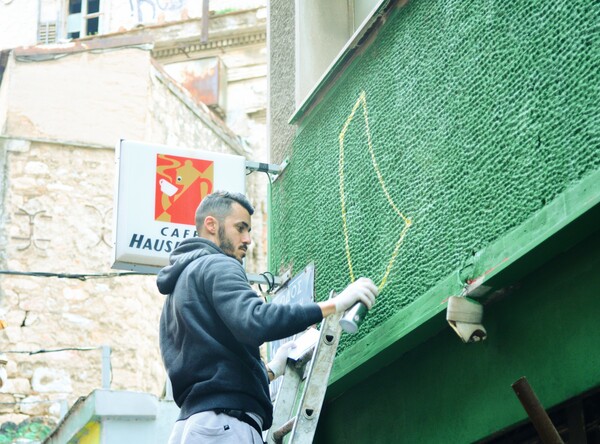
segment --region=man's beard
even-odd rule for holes
[[[225,254],[237,260],[241,263],[243,261],[235,255],[235,247],[231,241],[225,236],[225,230],[221,225],[218,230],[219,245]]]

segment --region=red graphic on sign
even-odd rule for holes
[[[158,154],[156,167],[155,204],[155,220],[176,223],[195,225],[195,212],[199,204],[204,197],[212,192],[214,179],[214,166],[212,161],[168,155]]]

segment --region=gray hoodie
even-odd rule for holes
[[[270,399],[266,369],[260,358],[259,347],[262,343],[291,336],[322,320],[321,308],[315,303],[300,305],[267,304],[262,301],[248,283],[243,267],[237,260],[225,254],[217,245],[204,238],[185,239],[170,256],[170,264],[159,272],[157,280],[159,291],[167,296],[160,320],[160,347],[163,361],[173,387],[174,400],[181,409],[179,420],[199,412],[221,408],[242,410],[258,414],[263,420],[263,429],[268,429],[272,422],[272,405]]]

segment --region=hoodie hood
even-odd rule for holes
[[[173,290],[181,273],[190,263],[203,256],[214,254],[226,254],[215,244],[207,239],[195,237],[183,240],[175,250],[171,254],[169,258],[170,265],[167,266],[160,270],[157,276],[157,285],[160,292],[166,295],[170,294]]]

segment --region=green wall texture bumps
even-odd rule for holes
[[[4,422],[0,427],[0,444],[26,443],[41,442],[50,434],[56,425],[53,419],[38,417],[33,417],[33,418],[25,420],[18,424],[11,422]]]
[[[485,322],[489,335],[488,341],[470,346],[463,345],[450,329],[446,329],[328,404],[320,418],[315,443],[339,444],[386,443],[467,443],[476,441],[519,421],[528,419],[510,385],[525,375],[545,409],[599,385],[600,378],[600,330],[598,326],[600,275],[600,235],[598,233],[525,278],[515,293],[494,304],[493,310],[486,311]]]
[[[302,122],[289,153],[290,164],[271,190],[272,218],[271,269],[278,272],[290,267],[296,272],[314,261],[317,299],[326,299],[330,289],[342,290],[350,281],[342,218],[342,198],[346,209],[349,251],[355,276],[369,276],[380,285],[405,224],[392,207],[390,199],[411,222],[377,304],[356,335],[344,335],[340,345],[341,352],[452,273],[463,268],[476,253],[528,219],[565,190],[600,168],[599,30],[600,3],[582,0],[565,3],[549,1],[519,1],[513,2],[415,0],[392,12],[375,39],[349,66],[313,111]],[[349,116],[364,90],[366,107],[359,106],[351,120]],[[343,138],[344,159],[340,166],[340,133],[348,122]],[[340,171],[345,181],[340,194]],[[373,156],[382,175],[378,178]]]

